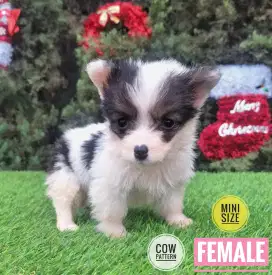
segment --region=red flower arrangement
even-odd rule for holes
[[[238,96],[223,97],[218,100],[219,111],[217,114],[217,119],[220,121],[229,121],[244,124],[242,123],[252,124],[266,122],[270,119],[270,115],[268,102],[266,97],[262,95],[242,95]]]
[[[91,37],[97,46],[96,50],[99,55],[103,55],[101,48],[101,44],[99,40],[101,33],[109,23],[118,24],[120,21],[127,28],[129,37],[144,37],[149,38],[153,32],[147,23],[148,19],[147,13],[143,11],[141,7],[133,4],[129,2],[116,2],[114,3],[109,3],[105,5],[100,7],[96,13],[91,13],[88,17],[84,22],[84,30],[83,37],[84,41],[80,44],[87,50],[90,46],[88,41]]]
[[[265,141],[269,140],[270,134],[270,115],[269,106],[266,97],[262,95],[241,95],[241,96],[222,97],[218,102],[219,110],[217,114],[218,121],[210,125],[203,130],[198,141],[198,144],[201,150],[207,159],[216,160],[227,158],[238,158],[247,155],[249,152],[258,151]]]

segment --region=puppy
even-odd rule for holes
[[[208,96],[209,92],[216,84],[220,77],[217,71],[207,67],[195,68],[187,68],[178,62],[170,59],[152,62],[144,62],[137,60],[117,61],[95,60],[89,63],[86,70],[93,83],[97,88],[101,99],[102,108],[106,121],[105,123],[89,125],[83,128],[77,128],[66,131],[56,144],[51,166],[46,179],[47,193],[52,200],[56,211],[57,221],[57,226],[60,231],[78,229],[73,220],[74,210],[78,207],[90,204],[92,217],[98,221],[97,230],[111,237],[122,237],[126,235],[126,230],[123,224],[129,206],[147,204],[151,205],[169,224],[184,228],[193,222],[183,214],[183,199],[185,183],[194,175],[194,152],[195,136],[200,109]]]

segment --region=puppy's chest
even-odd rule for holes
[[[134,177],[131,188],[129,192],[128,203],[130,206],[149,205],[153,204],[157,199],[166,194],[171,186],[175,186],[175,185],[179,184],[179,175],[172,173],[168,173],[170,172],[163,169],[151,169],[147,171],[146,170],[140,171],[135,171],[130,175]]]
[[[175,171],[175,169],[168,167],[158,166],[160,167],[145,167],[142,169],[135,169],[131,170],[128,176],[133,178],[132,182],[133,186],[132,186],[134,190],[145,191],[150,193],[156,195],[163,192],[170,187],[178,184],[180,177],[180,171]]]

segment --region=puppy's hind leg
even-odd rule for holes
[[[66,170],[62,169],[51,174],[47,177],[46,182],[48,186],[47,193],[48,197],[52,199],[53,204],[55,208],[57,221],[57,227],[61,232],[66,230],[73,231],[79,227],[73,222],[73,217],[75,201],[78,196],[80,192],[80,186],[74,174]]]

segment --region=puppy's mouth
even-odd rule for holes
[[[146,165],[151,164],[150,160],[148,158],[143,160],[135,159],[136,163],[140,164],[141,165]]]
[[[149,158],[147,158],[143,160],[134,159],[134,163],[135,163],[139,166],[141,167],[146,166],[150,166],[158,164],[158,163],[162,161],[153,161]]]

